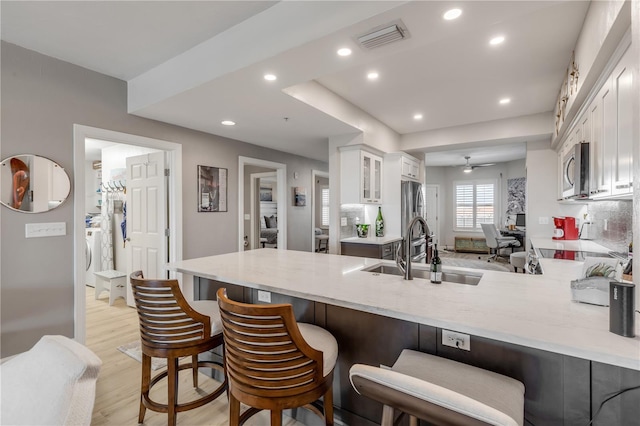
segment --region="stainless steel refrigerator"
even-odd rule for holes
[[[422,226],[414,226],[412,235],[407,240],[406,235],[408,225],[414,217],[419,216],[425,218],[426,209],[425,208],[425,198],[423,184],[411,181],[402,181],[401,186],[401,227],[402,237],[407,241],[412,241],[421,237],[422,231]],[[427,251],[426,240],[425,244],[412,246],[412,257]],[[418,261],[422,263],[426,262],[426,257]],[[427,237],[430,233],[427,228]]]

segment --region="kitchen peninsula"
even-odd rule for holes
[[[291,301],[299,319],[326,327],[338,340],[340,348],[334,399],[336,406],[359,419],[379,420],[379,409],[351,391],[347,376],[350,365],[355,362],[390,365],[404,346],[486,368],[517,378],[526,384],[526,419],[535,424],[580,424],[594,412],[603,395],[640,381],[640,337],[626,338],[608,332],[608,308],[571,302],[569,281],[580,274],[582,263],[550,259],[541,259],[545,275],[530,275],[485,271],[477,286],[447,283],[435,285],[424,279],[405,280],[397,276],[366,272],[361,269],[390,261],[335,255],[320,255],[304,252],[262,249],[182,261],[168,265],[168,269],[193,276],[195,298],[211,298],[219,287],[231,288],[230,296],[257,303],[257,290],[273,292],[272,302]],[[441,345],[441,329],[471,334],[471,352],[463,351]],[[638,419],[638,408],[622,400],[609,403],[620,413]],[[608,419],[604,408],[599,420]]]

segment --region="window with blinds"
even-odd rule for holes
[[[329,188],[324,186],[321,190],[321,226],[329,226]]]
[[[481,223],[495,223],[496,187],[495,181],[462,181],[460,182],[454,182],[454,208],[455,214],[454,221],[456,230],[481,231]]]

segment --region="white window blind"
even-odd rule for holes
[[[454,221],[456,230],[481,230],[481,223],[495,223],[496,185],[495,181],[465,181],[463,182],[454,182],[454,206],[455,216]]]
[[[322,202],[321,221],[321,226],[329,226],[329,187],[324,187],[321,191]]]

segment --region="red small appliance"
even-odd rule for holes
[[[574,217],[553,217],[555,227],[552,239],[559,240],[577,240],[579,234]]]

